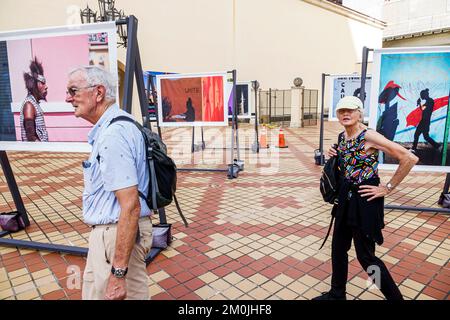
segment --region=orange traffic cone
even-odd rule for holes
[[[278,145],[275,147],[282,148],[288,148],[288,146],[287,146],[283,130],[281,129],[283,128],[280,128],[279,133]]]
[[[261,133],[259,140],[260,149],[264,149],[269,147],[268,143],[267,142],[267,130],[265,126]]]

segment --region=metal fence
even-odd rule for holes
[[[277,123],[282,125],[289,124],[291,117],[291,90],[284,90],[271,89],[267,90],[263,90],[259,92],[259,99],[260,103],[259,107],[260,123]]]
[[[304,89],[303,92],[302,117],[303,121],[302,126],[313,126],[317,125],[318,121],[318,90],[308,89]]]
[[[259,115],[260,123],[271,124],[275,124],[283,126],[289,126],[291,119],[291,90],[284,90],[271,89],[267,90],[259,90]],[[302,94],[303,95],[302,99],[301,112],[302,126],[313,126],[318,124],[318,90],[308,89],[303,89]]]

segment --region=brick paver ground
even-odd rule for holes
[[[314,164],[313,152],[318,146],[318,127],[284,130],[289,148],[277,149],[273,147],[277,139],[277,130],[269,130],[270,149],[263,150],[257,155],[248,150],[241,150],[241,156],[245,161],[245,171],[241,172],[238,179],[228,180],[225,173],[180,172],[177,194],[184,212],[190,224],[189,229],[183,226],[174,206],[168,208],[168,219],[173,225],[174,242],[148,266],[150,281],[148,286],[152,299],[308,299],[330,288],[330,239],[322,250],[318,250],[328,227],[331,207],[322,201],[318,186],[321,168]],[[86,247],[90,228],[82,222],[81,197],[83,187],[81,163],[87,154],[18,153],[10,152],[9,157],[32,224],[27,230],[6,237],[18,239]],[[409,299],[449,299],[450,283],[450,224],[448,215],[433,213],[385,210],[385,243],[377,248],[377,253],[387,265],[405,297]],[[0,247],[0,299],[80,299],[81,293],[73,272],[84,269],[85,259],[81,257],[13,248]],[[221,149],[230,143],[230,132],[215,128],[205,130],[207,150],[190,154],[191,129],[163,130],[164,138],[179,167],[225,168],[230,159],[229,151]],[[437,207],[437,200],[444,184],[445,174],[413,172],[385,202],[426,207]],[[361,268],[352,249],[350,255],[348,299],[383,299],[379,289],[367,288],[367,277]],[[0,211],[12,211],[13,202],[3,175],[0,175]],[[248,124],[240,127],[240,147],[249,147],[254,141],[254,132]],[[325,147],[336,140],[339,127],[336,123],[326,123]],[[386,182],[393,173],[381,171],[382,181]]]

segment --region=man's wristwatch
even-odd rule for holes
[[[394,189],[394,187],[391,182],[388,182],[386,185],[386,187],[389,193],[390,192]]]
[[[116,268],[113,266],[112,265],[111,272],[115,277],[120,279],[125,277],[128,271],[128,267],[123,269],[121,268]]]

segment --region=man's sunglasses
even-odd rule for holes
[[[78,91],[82,91],[80,90],[96,87],[96,85],[92,85],[92,86],[83,87],[79,88],[74,87],[68,88],[68,91],[67,89],[66,94],[68,94],[72,97],[74,97]]]

